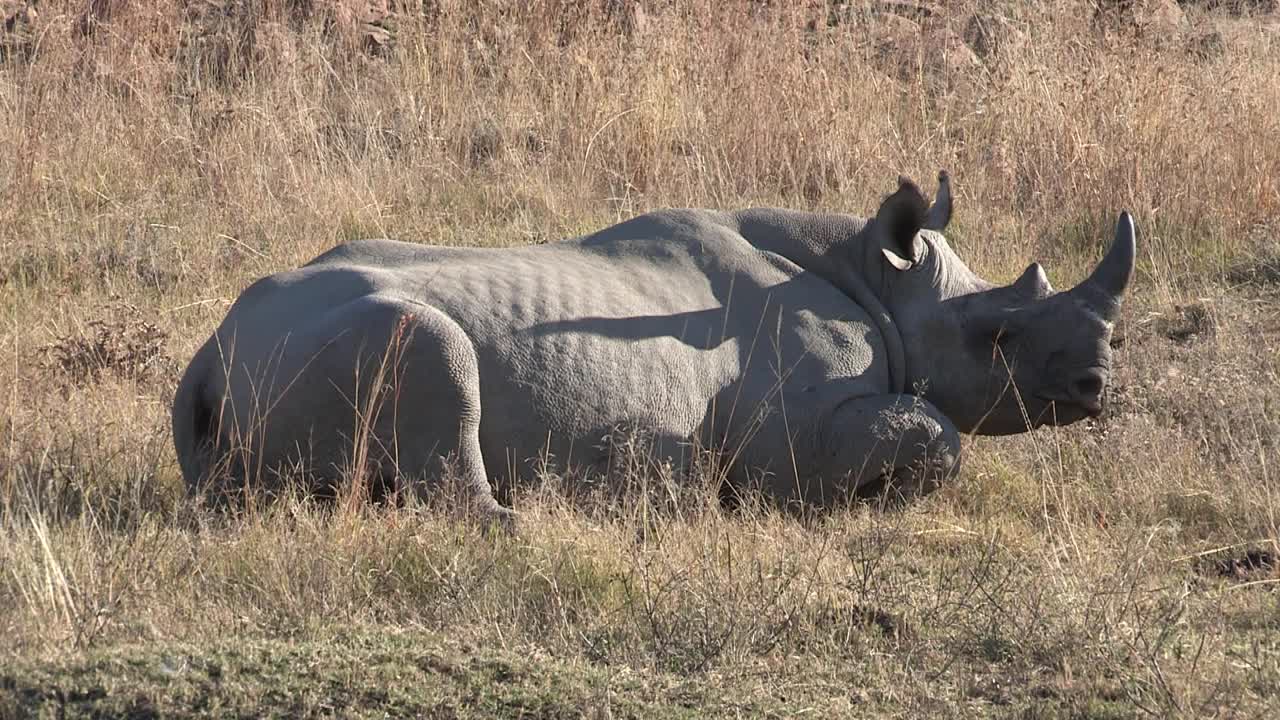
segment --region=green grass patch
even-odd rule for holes
[[[693,688],[677,677],[646,675],[548,658],[534,649],[483,649],[424,633],[354,633],[300,642],[232,641],[204,645],[165,643],[127,646],[45,662],[20,660],[0,671],[0,718],[107,718],[302,717],[333,716],[352,717],[559,718],[604,713],[603,717],[671,717],[731,716],[743,704],[709,688]],[[768,700],[768,710],[784,711],[785,704]]]

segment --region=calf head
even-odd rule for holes
[[[1110,335],[1135,262],[1134,223],[1127,212],[1121,213],[1110,249],[1088,278],[1070,290],[1055,293],[1040,265],[1034,263],[1010,286],[996,286],[978,277],[954,254],[941,233],[950,217],[951,201],[948,179],[943,172],[937,199],[931,208],[912,183],[901,179],[899,190],[887,199],[865,232],[871,233],[872,263],[879,263],[880,295],[898,325],[903,341],[909,391],[921,392],[962,431],[998,435],[1018,433],[1046,424],[1064,425],[1101,413],[1111,370]]]

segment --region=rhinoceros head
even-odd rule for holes
[[[954,253],[941,233],[952,214],[948,177],[943,172],[935,204],[930,208],[918,189],[904,178],[897,192],[887,198],[867,230],[878,247],[882,297],[902,336],[908,391],[921,392],[963,431],[997,435],[1021,432],[1045,424],[1065,425],[1101,412],[1111,372],[1110,335],[1135,262],[1134,223],[1127,212],[1121,214],[1109,252],[1085,280],[1070,290],[1055,293],[1039,263],[1033,263],[1009,286],[996,286],[976,276]]]

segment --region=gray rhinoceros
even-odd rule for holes
[[[727,449],[726,483],[739,490],[751,484],[784,503],[819,504],[891,490],[906,498],[931,490],[959,468],[960,432],[1009,435],[1045,424],[1067,424],[1101,412],[1110,366],[1109,335],[1135,262],[1134,226],[1123,212],[1110,251],[1089,277],[1070,291],[1055,293],[1038,263],[1009,286],[994,286],[971,273],[941,235],[951,216],[951,191],[944,171],[933,206],[906,178],[871,219],[774,209],[728,212],[688,209],[651,212],[584,237],[543,245],[501,249],[436,247],[385,240],[348,241],[301,267],[264,278],[245,290],[187,368],[173,402],[173,432],[182,472],[193,491],[215,475],[237,487],[269,484],[281,469],[305,468],[318,487],[331,484],[356,465],[378,477],[404,478],[424,494],[449,470],[482,512],[512,517],[494,498],[489,480],[527,476],[548,460],[563,467],[608,468],[610,435],[619,427],[646,435],[656,456],[682,463],[695,446]]]

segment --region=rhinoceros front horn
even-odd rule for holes
[[[1135,264],[1136,246],[1134,222],[1126,210],[1120,216],[1111,248],[1089,277],[1070,291],[1080,296],[1100,315],[1109,321],[1114,320],[1124,293],[1131,279]]]

